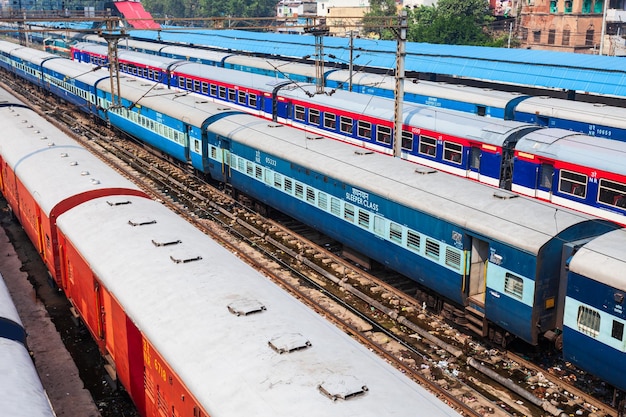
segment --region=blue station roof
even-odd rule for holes
[[[578,92],[620,97],[626,97],[626,64],[625,58],[538,50],[446,45],[408,42],[406,46],[406,70],[502,83],[552,89],[573,90]],[[315,37],[310,35],[300,35],[234,30],[193,30],[186,28],[165,27],[160,31],[130,31],[131,38],[157,40],[195,45],[205,45],[226,50],[251,52],[299,58],[315,55]],[[395,65],[396,42],[356,38],[353,42],[353,65],[363,65],[385,69],[393,69]],[[324,53],[329,61],[350,62],[349,38],[334,37],[323,37]]]

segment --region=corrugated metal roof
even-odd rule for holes
[[[535,50],[428,44],[408,42],[407,46],[406,70],[415,71],[511,84],[568,90],[621,97],[626,97],[626,62],[623,58],[604,56]],[[243,50],[258,53],[294,57],[313,56],[315,52],[315,36],[252,32],[237,30],[179,30],[149,31],[131,31],[132,38],[160,39],[171,42],[182,42],[195,45],[208,45],[228,50]],[[396,42],[364,39],[354,39],[353,64],[392,69],[395,65]],[[349,38],[324,37],[324,55],[334,55],[339,62],[349,62]]]

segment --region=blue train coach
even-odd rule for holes
[[[624,375],[624,367],[615,365],[626,363],[626,340],[624,336],[624,330],[626,323],[626,275],[626,229],[619,229],[590,241],[584,245],[571,257],[567,279],[567,297],[565,301],[563,332],[563,356],[578,367],[596,375],[621,390],[626,391],[626,379]]]

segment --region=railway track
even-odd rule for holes
[[[185,168],[175,166],[137,144],[116,138],[115,133],[90,124],[82,115],[50,105],[48,100],[29,95],[27,100],[38,105],[62,127],[66,126],[84,145],[187,219],[249,263],[260,269],[290,292],[382,356],[465,415],[531,415],[536,416],[557,415],[617,416],[617,411],[555,378],[550,381],[536,366],[510,354],[487,348],[448,325],[444,320],[428,313],[421,303],[389,284],[379,280],[309,240],[247,208],[229,195],[200,180]],[[513,381],[521,375],[534,383],[518,385]],[[492,378],[498,379],[500,386],[495,389]],[[489,370],[495,374],[487,377]]]

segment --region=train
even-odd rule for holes
[[[459,111],[488,118],[519,121],[545,127],[559,128],[589,135],[622,141],[626,141],[626,109],[621,106],[582,101],[569,100],[551,97],[546,94],[537,96],[516,92],[431,81],[410,77],[404,86],[404,102]],[[312,60],[295,61],[281,60],[274,57],[257,57],[235,51],[202,49],[194,46],[176,45],[127,38],[119,42],[119,48],[180,60],[185,60],[220,67],[285,79],[300,83],[316,83],[317,71]],[[330,89],[342,89],[387,98],[394,98],[395,80],[391,74],[372,73],[361,67],[351,71],[336,62],[326,62],[323,78],[324,85]],[[70,42],[82,41],[106,45],[105,41],[99,36],[82,34]]]
[[[26,333],[3,277],[0,275],[0,403],[3,409],[3,414],[15,417],[56,417],[38,374],[27,346],[26,339]]]
[[[434,417],[456,417],[458,412],[285,291],[276,284],[137,187],[14,96],[1,89],[0,121],[7,134],[0,139],[1,191],[61,289],[96,342],[111,375],[129,394],[141,416],[289,416],[406,416],[417,408]],[[14,389],[24,389],[13,398],[24,411],[36,402],[25,396],[37,387],[7,386],[3,383],[2,398]],[[0,361],[2,383],[21,369],[21,363],[6,360]],[[14,322],[0,320],[2,334],[22,334]],[[4,355],[5,337],[0,340],[0,355]],[[0,291],[0,310],[6,307]],[[25,415],[19,410],[10,416]]]
[[[540,129],[536,124],[492,119],[418,105],[404,105],[401,157],[416,163],[536,198],[626,224],[626,166],[620,162],[626,157],[626,143],[579,134],[565,129]],[[120,50],[119,63],[122,72],[162,83],[168,87],[197,93],[207,98],[259,116],[302,129],[312,135],[321,135],[348,142],[357,146],[388,154],[393,153],[393,102],[388,99],[373,97],[365,99],[360,94],[342,91],[330,96],[315,94],[317,86],[296,84],[262,75],[251,74],[245,75],[225,69],[177,59]],[[107,47],[88,43],[78,43],[72,47],[72,56],[76,61],[108,66]]]
[[[85,64],[51,58],[27,67],[11,67],[13,76],[28,78],[33,73],[43,89],[160,151],[163,155],[221,184],[236,197],[243,195],[270,209],[278,210],[319,230],[342,244],[345,249],[397,271],[422,285],[416,297],[435,310],[452,312],[471,331],[505,347],[514,338],[536,346],[547,340],[562,348],[564,357],[623,391],[626,387],[623,376],[626,353],[624,337],[618,330],[626,321],[621,305],[626,288],[621,270],[582,265],[575,261],[587,246],[613,232],[612,243],[625,239],[624,230],[616,223],[553,205],[376,152],[364,150],[337,140],[307,134],[301,129],[267,120],[193,94],[173,92],[161,84],[121,75],[119,91],[101,70],[85,70]],[[597,288],[615,297],[588,297],[587,291]],[[602,352],[597,362],[586,360],[581,351]],[[608,245],[606,257],[615,256],[611,250],[623,247]],[[566,346],[577,342],[575,350]]]

